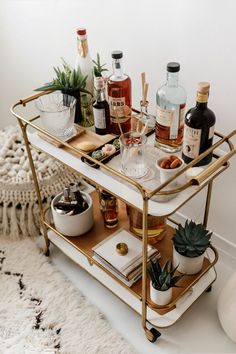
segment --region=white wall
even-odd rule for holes
[[[235,61],[236,49],[236,0],[147,0],[143,1],[113,0],[57,0],[0,0],[0,25],[1,57],[0,74],[1,84],[0,127],[16,122],[9,112],[10,105],[19,99],[31,94],[33,89],[52,79],[53,72],[52,67],[61,63],[60,56],[73,65],[76,53],[76,38],[75,31],[78,26],[87,26],[90,51],[94,58],[98,51],[111,70],[110,51],[122,48],[125,57],[124,62],[126,72],[131,76],[133,85],[133,106],[137,107],[140,99],[140,72],[145,70],[150,86],[149,99],[153,112],[155,107],[155,91],[165,81],[166,63],[173,60],[181,62],[181,82],[188,92],[187,107],[193,106],[195,99],[195,89],[198,81],[207,81],[211,82],[210,106],[216,114],[217,120],[216,128],[223,133],[228,133],[235,128],[235,89],[236,67]],[[235,225],[236,215],[235,199],[236,195],[235,181],[236,173],[236,162],[233,158],[231,168],[219,178],[215,184],[213,201],[210,215],[209,226],[217,233],[236,243]],[[203,203],[202,195],[185,207],[183,211],[186,215],[199,217]]]

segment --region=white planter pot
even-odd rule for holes
[[[165,291],[161,291],[156,289],[153,287],[151,281],[150,284],[150,295],[152,302],[153,302],[158,305],[164,305],[169,304],[172,298],[172,288],[169,288],[169,289]]]
[[[62,197],[62,193],[59,194],[52,200],[51,207],[53,218],[56,230],[67,236],[79,236],[85,233],[91,229],[93,225],[94,221],[93,214],[93,205],[92,200],[89,194],[82,192],[81,193],[85,198],[88,203],[89,207],[83,212],[79,214],[73,215],[65,215],[57,213],[54,207],[55,203]]]
[[[236,342],[236,325],[235,321],[236,317],[236,273],[234,273],[228,280],[221,291],[219,297],[218,296],[217,310],[219,319],[222,326],[224,330],[229,337],[232,341]]]
[[[178,264],[178,268],[177,270],[182,273],[184,273],[190,275],[198,273],[202,268],[203,264],[204,256],[204,254],[200,255],[201,256],[191,258],[189,257],[184,256],[178,253],[174,247],[173,248],[173,264],[175,268]]]

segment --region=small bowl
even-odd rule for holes
[[[62,197],[62,193],[58,194],[51,202],[51,207],[54,223],[57,231],[61,232],[64,235],[73,237],[82,235],[89,231],[92,227],[94,223],[93,210],[93,204],[92,199],[88,193],[82,192],[81,193],[86,200],[89,206],[86,210],[79,214],[73,215],[60,214],[55,210],[54,206],[57,201]]]
[[[166,155],[157,160],[156,165],[156,166],[160,173],[160,180],[161,184],[165,183],[167,180],[173,176],[180,170],[184,167],[184,161],[178,156],[175,157],[181,161],[181,165],[177,167],[173,168],[164,168],[160,166],[164,160],[170,157],[171,155]],[[179,177],[175,179],[166,186],[165,189],[169,188],[168,189],[176,187],[179,183],[179,181],[180,175]],[[176,155],[174,155],[171,156],[175,156]]]

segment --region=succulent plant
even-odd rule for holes
[[[62,59],[63,63],[63,67],[62,71],[58,66],[53,68],[56,74],[56,78],[54,78],[51,82],[47,83],[43,86],[36,89],[34,90],[36,91],[59,90],[60,90],[68,94],[72,94],[75,91],[77,91],[85,93],[92,95],[89,91],[85,89],[86,85],[87,76],[83,76],[83,75],[79,66],[77,70],[73,69],[66,63],[64,59]]]
[[[185,223],[184,227],[180,224],[178,225],[178,229],[176,229],[176,233],[172,239],[174,244],[174,246],[177,252],[184,256],[192,258],[202,255],[205,251],[210,245],[210,241],[212,233],[205,229],[205,227],[201,224],[197,224],[193,221],[188,221],[188,219]]]
[[[107,64],[101,64],[100,60],[100,56],[98,52],[97,54],[97,61],[93,60],[94,66],[94,76],[97,77],[102,77],[102,72],[107,71],[109,70],[103,67]]]
[[[178,275],[174,275],[177,270],[178,266],[174,268],[171,261],[167,260],[165,264],[161,267],[159,262],[158,260],[154,261],[151,260],[148,269],[149,274],[151,278],[152,284],[153,287],[157,290],[163,291],[167,290],[172,287],[179,287],[175,284],[184,276],[184,274]]]

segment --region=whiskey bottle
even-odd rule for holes
[[[120,135],[122,130],[123,133],[127,132],[131,130],[131,80],[128,75],[123,73],[122,63],[122,59],[123,55],[122,51],[112,51],[113,65],[113,74],[109,77],[107,82],[108,98],[110,109],[110,132],[117,135]]]
[[[186,113],[184,130],[183,149],[182,156],[184,161],[188,163],[195,159],[198,155],[202,153],[212,146],[213,139],[214,133],[215,122],[216,120],[215,115],[207,106],[208,101],[210,84],[206,82],[201,82],[198,84],[197,93],[196,106],[192,108]],[[210,153],[196,164],[195,166],[202,166],[207,164],[211,162],[212,158],[212,153]]]
[[[186,93],[183,87],[178,84],[178,73],[180,70],[180,64],[175,62],[171,62],[167,64],[167,79],[166,84],[160,87],[157,91],[156,97],[157,109],[156,119],[155,134],[155,146],[167,152],[172,153],[181,150],[182,146],[183,139],[184,111],[186,103]]]
[[[110,132],[110,114],[109,105],[105,97],[105,86],[104,79],[101,77],[95,77],[94,82],[95,89],[96,93],[96,99],[94,103],[93,104],[93,112],[94,118],[95,132],[100,135],[104,135]]]

